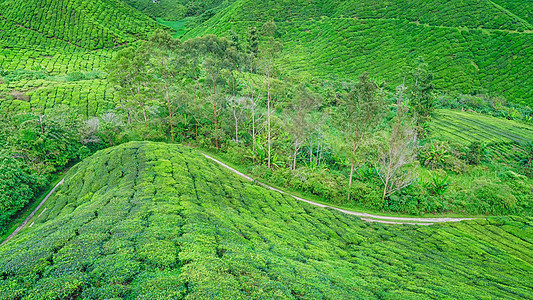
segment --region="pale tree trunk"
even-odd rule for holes
[[[268,129],[268,168],[271,168],[271,106],[270,85],[270,71],[268,75],[267,74],[268,79],[267,88],[267,113],[268,121],[267,119]],[[269,63],[269,68],[271,65],[271,60]]]
[[[353,180],[353,176],[355,165],[355,155],[358,148],[358,144],[357,133],[356,131],[354,138],[354,142],[352,150],[351,166],[350,173],[349,182],[348,201],[350,201],[351,193],[351,188]]]
[[[233,112],[235,123],[235,141],[238,142],[239,142],[238,137],[238,120],[237,118],[236,111],[234,108]]]
[[[384,202],[388,188],[388,178],[385,182],[384,187],[384,189],[382,197],[382,203],[384,203]]]
[[[216,94],[216,82],[214,78],[213,77],[212,83],[213,81],[213,91],[212,93],[213,103],[214,122],[215,130],[218,129],[218,123],[217,108],[215,96]],[[215,146],[218,150],[219,147],[219,144],[218,137],[215,137]]]
[[[147,125],[147,117],[144,104],[141,103],[140,105],[141,105],[143,113],[145,124],[146,127]]]
[[[310,166],[313,160],[313,147],[312,143],[310,143],[309,150],[309,164]]]
[[[169,88],[168,83],[166,78],[165,81],[165,96],[169,113],[170,132],[172,142],[174,142],[173,127],[173,116],[171,108],[169,92]]]
[[[293,171],[297,170],[296,169],[297,154],[298,148],[297,144],[295,141],[294,147],[293,164]]]
[[[252,68],[250,68],[249,82],[251,99],[252,111],[252,151],[254,154],[253,162],[255,163],[255,144],[256,139],[255,128],[255,107],[254,96],[252,75]]]

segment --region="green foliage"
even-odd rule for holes
[[[465,152],[465,160],[470,164],[474,165],[478,165],[485,159],[486,155],[486,144],[483,143],[478,141],[473,141],[468,147]]]
[[[445,168],[449,162],[451,157],[450,153],[451,151],[448,144],[446,142],[438,141],[432,141],[429,143],[427,143],[418,150],[418,156],[419,160],[423,165],[432,169],[441,168]]]
[[[533,142],[528,142],[530,143],[525,143],[521,146],[524,150],[520,155],[520,165],[523,171],[527,176],[532,177],[533,177]]]
[[[533,70],[528,63],[533,54],[531,46],[533,26],[507,10],[490,3],[471,0],[437,1],[412,0],[399,2],[358,0],[354,1],[339,1],[335,0],[308,2],[304,1],[267,1],[247,0],[237,1],[223,11],[186,34],[186,38],[212,33],[227,37],[232,30],[244,37],[248,28],[272,20],[277,24],[279,37],[285,47],[278,65],[285,71],[295,73],[307,72],[327,80],[355,80],[354,76],[366,71],[372,74],[381,82],[388,82],[390,89],[401,83],[406,69],[415,66],[418,58],[422,57],[428,65],[428,71],[434,74],[434,88],[470,94],[485,91],[506,97],[510,102],[530,104],[533,97],[532,91],[528,87],[533,85]],[[515,4],[513,9],[523,10]]]
[[[14,158],[4,151],[0,152],[0,233],[3,233],[6,224],[13,215],[25,206],[46,183],[45,177],[34,173],[22,162]]]
[[[192,149],[174,145],[144,142],[134,142],[101,151],[72,168],[66,176],[65,183],[45,205],[47,209],[29,230],[24,231],[0,249],[0,299],[65,298],[104,299],[115,298],[163,299],[255,299],[259,298],[288,299],[303,298],[346,299],[407,297],[416,298],[451,298],[488,297],[518,299],[531,298],[532,284],[529,277],[533,269],[531,252],[531,218],[504,217],[423,227],[404,225],[369,224],[349,215],[312,206],[238,178]]]
[[[429,192],[435,195],[442,197],[448,188],[450,184],[448,175],[440,176],[439,174],[435,173],[431,173],[431,178],[429,182],[421,182],[421,185],[426,188]]]
[[[120,44],[132,42],[139,37],[146,37],[148,33],[159,27],[157,23],[118,0],[99,0],[95,1],[77,0],[60,1],[52,0],[20,1],[13,1],[1,0],[0,5],[0,10],[2,14],[0,38],[12,47],[13,44],[40,45],[41,43],[55,45],[65,44],[72,45],[68,48],[81,48],[89,50],[118,47]],[[27,38],[22,41],[17,41],[16,36],[27,32]]]
[[[181,0],[167,1],[155,0],[157,1],[149,0],[121,0],[124,2],[139,10],[153,18],[161,18],[172,21],[177,21],[187,17],[198,17],[199,21],[204,20],[212,16],[230,4],[235,0],[228,1],[216,0]]]

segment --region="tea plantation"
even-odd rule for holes
[[[357,218],[308,205],[240,179],[205,158],[197,151],[182,146],[148,142],[133,142],[101,151],[72,168],[66,175],[65,183],[49,201],[32,226],[0,248],[0,299],[108,299],[112,298],[147,299],[358,299],[492,298],[523,299],[532,298],[533,246],[533,220],[529,218],[509,217],[421,227],[406,225],[392,226],[366,223]]]
[[[244,35],[250,26],[260,27],[265,21],[274,20],[278,26],[278,37],[285,47],[278,67],[287,72],[306,72],[327,79],[352,79],[365,70],[392,87],[401,83],[406,67],[413,67],[417,58],[422,56],[435,76],[435,84],[440,89],[465,93],[487,92],[503,96],[517,103],[530,104],[532,98],[533,70],[529,61],[532,56],[533,27],[528,21],[528,13],[514,1],[497,1],[499,5],[491,1],[404,1],[400,3],[390,1],[266,1],[242,0],[236,2],[212,18],[187,33],[186,38],[211,33],[228,36],[233,31]]]

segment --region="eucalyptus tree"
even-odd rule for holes
[[[189,75],[192,76],[197,83],[198,88],[202,87],[200,77],[204,74],[203,88],[206,92],[206,99],[212,105],[213,127],[211,134],[214,140],[216,148],[220,148],[220,140],[223,135],[220,125],[220,110],[225,104],[228,80],[224,75],[234,71],[239,61],[239,52],[233,42],[225,38],[220,38],[215,35],[207,35],[189,40],[184,43],[184,50],[188,53],[189,61]]]
[[[289,111],[292,116],[292,123],[288,130],[293,142],[293,159],[292,170],[296,170],[296,165],[298,152],[309,136],[311,132],[308,118],[311,111],[316,107],[319,102],[319,97],[311,91],[303,84],[299,84],[297,88],[296,95],[294,100],[289,107]]]
[[[150,87],[150,76],[147,62],[149,58],[145,47],[136,48],[132,47],[128,47],[117,52],[116,54],[108,65],[108,69],[110,74],[109,79],[116,89],[116,93],[122,104],[126,109],[128,117],[128,124],[132,124],[131,111],[131,106],[140,106],[144,117],[145,125],[148,120],[146,112],[146,104],[149,98],[148,96]]]
[[[247,60],[248,72],[248,95],[249,99],[252,125],[252,153],[255,153],[256,149],[256,114],[257,102],[254,97],[255,95],[253,76],[256,67],[256,61],[259,54],[259,40],[258,31],[256,27],[249,27],[247,39],[248,41],[248,46],[246,50],[248,61]]]
[[[356,161],[356,153],[368,134],[371,134],[381,121],[385,108],[385,103],[378,87],[374,82],[370,80],[369,75],[365,72],[359,77],[359,81],[353,89],[341,101],[339,109],[339,118],[341,129],[346,137],[351,148],[349,155],[351,163],[349,182],[349,187],[351,187],[353,179],[353,175]],[[348,193],[348,201],[350,198],[350,193]]]
[[[171,99],[171,92],[176,89],[179,89],[182,82],[183,72],[183,59],[180,54],[181,50],[181,42],[178,40],[173,38],[168,32],[162,30],[158,30],[150,37],[148,45],[150,54],[150,64],[152,68],[156,79],[159,81],[158,88],[162,94],[162,98],[165,100],[168,112],[168,120],[170,127],[170,135],[173,142],[174,140],[174,110]]]
[[[404,97],[406,88],[404,83],[397,88],[398,99],[397,102],[397,113],[393,121],[391,134],[387,144],[381,151],[377,169],[379,175],[384,185],[382,197],[382,200],[396,192],[410,185],[414,179],[414,174],[412,167],[416,160],[416,153],[415,153],[417,138],[417,134],[413,124],[417,124],[408,113],[408,107]]]
[[[263,70],[266,78],[267,100],[267,132],[268,154],[267,164],[269,169],[271,166],[271,159],[272,137],[271,123],[272,105],[272,96],[271,92],[272,84],[272,80],[274,72],[274,61],[281,49],[281,43],[276,40],[275,36],[277,29],[277,25],[272,21],[268,21],[262,27],[262,32],[266,39],[262,51]]]
[[[411,95],[409,103],[411,113],[416,121],[416,129],[419,137],[425,137],[427,134],[427,128],[429,127],[432,115],[435,109],[435,97],[433,93],[434,87],[433,81],[434,77],[432,73],[427,70],[427,65],[422,58],[419,58],[417,64],[417,68],[412,71],[412,75],[415,83],[411,89]]]

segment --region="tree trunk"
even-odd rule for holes
[[[238,137],[238,120],[236,115],[236,111],[234,108],[233,112],[235,123],[235,141],[238,142],[239,142]]]
[[[293,163],[293,171],[297,170],[296,169],[297,153],[298,149],[296,141],[294,147]]]
[[[173,127],[173,116],[170,103],[169,90],[168,84],[166,78],[165,81],[165,96],[169,113],[170,132],[170,134],[172,142],[174,142]]]
[[[143,113],[145,124],[146,128],[147,126],[147,117],[144,104],[141,103],[141,105]]]
[[[382,198],[382,203],[384,203],[384,202],[388,188],[388,180],[389,182],[388,177],[385,181],[383,193]]]
[[[354,138],[354,143],[352,151],[351,163],[351,167],[349,179],[349,188],[347,200],[350,201],[351,192],[351,188],[353,179],[354,168],[355,162],[355,155],[357,148],[357,133]]]
[[[268,126],[268,168],[271,168],[271,109],[270,84],[270,73],[266,76],[268,77],[267,90],[267,105],[268,103],[267,112],[268,118],[267,122]]]
[[[309,166],[311,166],[313,159],[313,147],[312,143],[310,143],[309,150]]]
[[[218,127],[218,123],[217,112],[217,108],[216,103],[213,103],[214,113],[214,121],[215,131]],[[219,138],[215,137],[215,146],[218,150],[219,146],[218,139]]]
[[[254,155],[253,160],[254,164],[256,162],[255,155],[255,142],[256,138],[255,131],[255,107],[254,96],[252,75],[252,68],[250,68],[249,82],[251,99],[252,111],[252,151]]]

